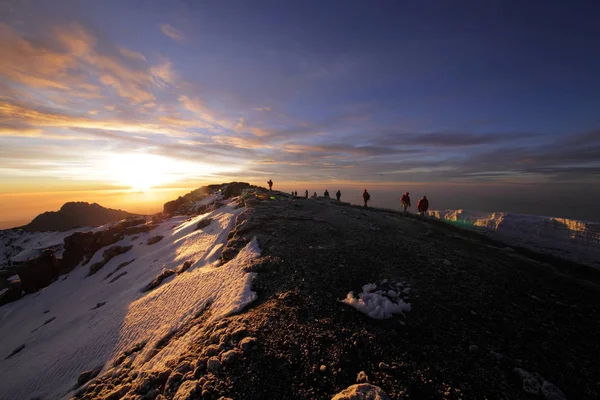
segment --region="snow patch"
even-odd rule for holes
[[[386,319],[390,318],[395,314],[402,314],[411,310],[411,305],[398,297],[397,293],[393,290],[386,291],[382,290],[375,291],[377,284],[373,283],[369,283],[362,287],[363,291],[356,298],[351,290],[341,302],[352,307],[374,319]],[[381,283],[387,283],[387,280]]]

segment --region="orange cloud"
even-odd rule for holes
[[[20,38],[18,34],[7,25],[0,23],[0,75],[14,82],[37,88],[48,88],[67,89],[73,86],[66,82],[80,81],[79,77],[73,70],[77,65],[77,60],[70,54],[60,53],[40,46],[36,46],[29,42]]]
[[[169,60],[163,58],[157,66],[138,65],[136,68],[129,65],[117,54],[110,54],[100,51],[95,37],[78,24],[71,24],[55,27],[49,36],[58,45],[51,49],[22,38],[17,32],[7,25],[0,23],[0,77],[4,77],[10,82],[26,85],[30,88],[69,91],[73,96],[85,98],[98,98],[100,89],[95,83],[95,78],[107,88],[114,90],[119,96],[134,104],[151,102],[156,99],[150,89],[158,87],[164,88],[173,83],[176,77],[172,64]],[[141,53],[119,46],[118,51],[125,58],[145,61],[145,57]]]
[[[160,27],[162,33],[172,39],[177,40],[181,40],[185,39],[185,37],[182,32],[175,28],[167,24],[162,24]]]
[[[52,113],[35,110],[5,102],[0,102],[0,122],[5,123],[13,123],[26,124],[32,127],[53,127],[77,129],[93,129],[131,133],[148,133],[161,134],[179,137],[184,137],[189,135],[187,132],[167,127],[160,124],[146,123],[135,123],[116,120],[98,120],[82,117],[75,117],[57,113]]]

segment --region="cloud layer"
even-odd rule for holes
[[[600,178],[600,121],[570,129],[553,129],[529,123],[517,124],[492,108],[497,87],[490,89],[489,109],[472,106],[473,116],[462,108],[460,118],[448,111],[455,100],[449,93],[476,91],[466,83],[454,92],[449,85],[459,80],[440,82],[428,63],[417,65],[405,57],[392,58],[366,35],[352,41],[329,42],[335,38],[321,37],[321,41],[292,24],[283,28],[279,37],[262,25],[246,25],[245,19],[222,28],[216,10],[213,19],[199,17],[195,30],[152,20],[129,31],[121,26],[114,34],[108,27],[59,15],[49,16],[50,24],[36,25],[26,20],[25,15],[0,23],[0,182],[7,183],[20,176],[110,183],[110,178],[102,174],[102,162],[110,162],[112,155],[149,154],[184,162],[185,167],[171,173],[175,180],[225,178],[256,179],[272,176],[290,180],[457,182],[597,182]],[[327,24],[316,20],[315,32]],[[397,92],[410,93],[412,97],[397,96]],[[438,85],[425,85],[438,79]]]

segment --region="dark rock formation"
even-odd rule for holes
[[[64,243],[65,250],[61,261],[60,270],[61,274],[68,273],[83,260],[85,264],[92,258],[96,251],[103,247],[116,243],[126,236],[143,232],[147,232],[155,228],[157,225],[151,224],[147,224],[131,226],[132,222],[126,221],[101,232],[77,232],[72,235],[65,238]]]
[[[198,222],[197,226],[196,226],[195,230],[198,230],[206,227],[210,225],[212,221],[212,218],[205,218]]]
[[[176,273],[174,270],[170,269],[163,269],[161,273],[152,280],[143,290],[143,292],[147,292],[157,287],[161,284],[163,280],[175,274]]]
[[[63,205],[59,211],[53,212],[46,212],[39,215],[30,223],[22,228],[30,232],[45,231],[64,231],[83,226],[99,226],[111,222],[134,216],[133,214],[120,210],[105,208],[95,203],[91,204],[84,202],[70,202]]]
[[[147,245],[152,245],[157,243],[163,239],[163,236],[157,235],[158,236],[154,236],[147,241]]]
[[[13,301],[20,299],[22,295],[23,290],[22,289],[21,282],[18,280],[8,282],[8,286],[7,290],[0,295],[0,306]]]
[[[22,288],[26,293],[31,293],[47,286],[55,280],[59,274],[59,263],[56,258],[53,250],[44,250],[38,257],[27,261],[17,267],[17,272],[21,281]]]
[[[99,271],[103,266],[116,256],[124,253],[130,250],[134,246],[130,245],[128,246],[115,246],[111,247],[104,251],[103,256],[103,260],[97,263],[93,264],[90,268],[89,275],[92,275]]]

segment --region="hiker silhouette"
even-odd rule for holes
[[[305,192],[305,197],[308,198],[309,197],[309,193],[307,189]]]
[[[370,195],[367,190],[368,189],[364,189],[363,196],[364,203],[364,207],[367,208],[368,206],[367,204],[370,199]]]
[[[324,197],[328,198],[330,197],[329,194],[328,190],[326,189],[324,193]]]
[[[418,201],[417,206],[417,208],[420,214],[423,215],[428,210],[429,204],[428,200],[425,195]]]
[[[267,184],[269,185],[269,190],[272,190],[273,183],[271,179],[268,181],[267,180]]]
[[[404,211],[405,212],[407,211],[407,207],[408,209],[411,205],[410,196],[409,197],[409,192],[406,192],[401,198],[401,204],[403,205]]]
[[[339,189],[336,193],[337,202],[338,201],[340,201],[341,197],[341,192]]]

